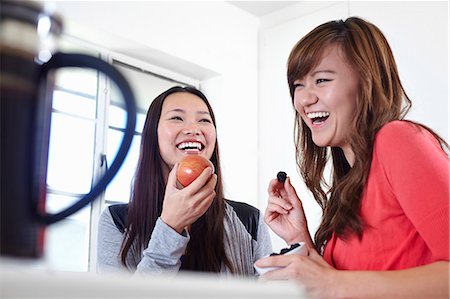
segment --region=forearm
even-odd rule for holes
[[[414,298],[431,298],[435,299],[440,298],[449,298],[449,262],[442,261],[427,265],[404,270],[388,271],[339,271],[336,273],[339,277],[336,281],[335,287],[337,298]]]
[[[180,269],[181,263],[179,259],[168,258],[168,257],[162,254],[155,254],[149,251],[143,253],[143,257],[137,266],[135,273],[135,275],[148,274],[158,274],[162,273],[166,274],[171,273],[173,274],[178,273],[179,269]]]
[[[152,274],[164,272],[165,273],[177,273],[181,265],[180,258],[183,254],[186,248],[189,238],[188,236],[183,236],[179,234],[171,228],[166,225],[161,219],[158,219],[147,248],[143,252],[143,257],[137,266],[136,273],[152,273]]]

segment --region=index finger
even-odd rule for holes
[[[275,256],[270,256],[260,259],[256,261],[255,265],[259,267],[284,267],[290,264],[293,258],[293,255],[273,255]]]
[[[211,177],[213,173],[213,171],[212,167],[206,167],[202,172],[193,182],[184,188],[184,189],[193,194],[197,192],[206,184]]]
[[[283,183],[280,182],[276,179],[272,179],[269,184],[268,191],[269,195],[272,196],[277,196],[275,197],[281,196],[280,191],[280,190],[284,188]]]

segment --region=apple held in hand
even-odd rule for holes
[[[183,187],[185,187],[192,183],[203,171],[205,168],[210,167],[214,170],[214,166],[212,162],[201,156],[195,155],[189,155],[184,158],[181,161],[177,172],[177,176],[178,180]]]

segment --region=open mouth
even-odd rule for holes
[[[313,113],[308,113],[306,114],[309,119],[311,119],[312,123],[313,124],[318,125],[322,124],[326,121],[330,114],[329,112],[311,112]]]
[[[183,142],[179,144],[178,143],[177,148],[180,150],[187,152],[198,152],[202,151],[205,147],[202,143],[198,142]]]

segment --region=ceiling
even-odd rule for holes
[[[266,15],[287,7],[294,4],[298,3],[300,1],[226,1],[229,3],[257,17],[262,17]]]

